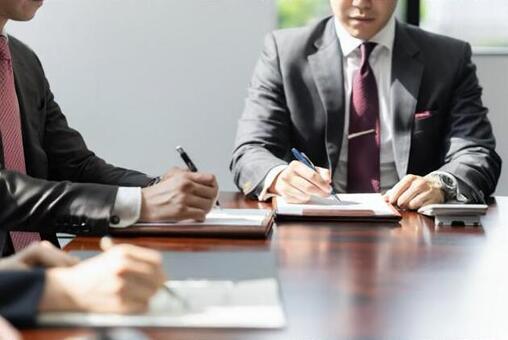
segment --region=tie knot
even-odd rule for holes
[[[0,36],[0,59],[6,60],[10,60],[11,58],[10,52],[7,39],[5,36]]]
[[[360,45],[361,54],[362,62],[363,65],[366,61],[367,63],[370,56],[370,55],[377,45],[377,43],[373,42],[365,42]]]

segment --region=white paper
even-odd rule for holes
[[[174,292],[170,295],[165,289],[161,289],[152,299],[149,312],[141,315],[94,314],[78,313],[43,313],[38,318],[38,323],[42,325],[77,326],[107,327],[111,326],[120,327],[187,327],[198,328],[202,327],[211,328],[217,327],[224,328],[280,328],[285,326],[286,321],[280,298],[278,281],[273,278],[238,281],[217,281],[199,280],[169,281],[165,284]]]
[[[328,210],[332,211],[347,210],[371,210],[377,215],[393,215],[393,210],[384,200],[382,195],[377,193],[372,194],[340,194],[336,195],[342,200],[340,204],[332,195],[326,198],[312,197],[311,201],[305,204],[296,204],[288,203],[283,197],[276,197],[277,210],[277,214],[284,215],[294,215],[296,216],[303,215],[304,210]]]
[[[184,224],[187,226],[212,225],[223,226],[262,226],[268,216],[272,213],[271,210],[265,209],[212,209],[207,215],[204,222],[187,221],[175,222],[170,221],[148,222],[140,222],[135,224],[134,226],[138,226],[169,225],[174,226],[180,224]]]

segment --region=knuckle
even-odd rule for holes
[[[128,290],[127,283],[126,285],[126,280],[122,279],[120,279],[116,284],[113,289],[113,292],[118,301],[122,303],[123,302],[125,302],[126,298],[126,294]]]
[[[311,197],[308,195],[304,195],[301,200],[302,203],[307,203],[309,202]]]
[[[175,205],[175,210],[178,214],[182,214],[186,212],[187,208],[185,204],[182,203],[184,202],[180,202],[176,204]]]
[[[292,169],[292,170],[298,167],[299,166],[299,162],[295,160],[294,160],[290,162],[289,165],[288,169]]]
[[[180,184],[180,188],[183,192],[187,192],[191,190],[193,186],[193,182],[188,179],[184,179]]]

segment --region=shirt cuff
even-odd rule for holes
[[[286,165],[280,165],[271,169],[266,176],[264,180],[262,192],[258,195],[258,200],[263,201],[265,201],[277,195],[270,193],[268,193],[268,190],[273,183],[276,177],[284,170],[289,166]]]
[[[139,220],[141,212],[141,187],[119,187],[116,197],[112,215],[110,225],[110,227],[117,228],[125,228],[135,223]]]

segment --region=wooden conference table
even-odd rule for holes
[[[410,212],[404,212],[402,223],[395,225],[357,224],[351,223],[289,222],[279,223],[268,240],[241,240],[174,238],[143,238],[118,240],[161,250],[182,251],[241,251],[261,249],[273,250],[278,258],[278,270],[288,322],[287,328],[282,330],[215,330],[177,329],[141,329],[149,338],[160,339],[293,339],[310,340],[347,338],[378,339],[487,339],[508,337],[508,316],[506,312],[508,304],[508,197],[496,197],[483,221],[483,227],[436,228],[432,219]],[[38,329],[22,331],[25,339],[54,339],[95,334],[91,329]],[[232,208],[265,207],[269,204],[245,200],[239,193],[222,193],[220,199],[223,205]],[[65,248],[69,250],[98,250],[98,238],[78,237]]]

